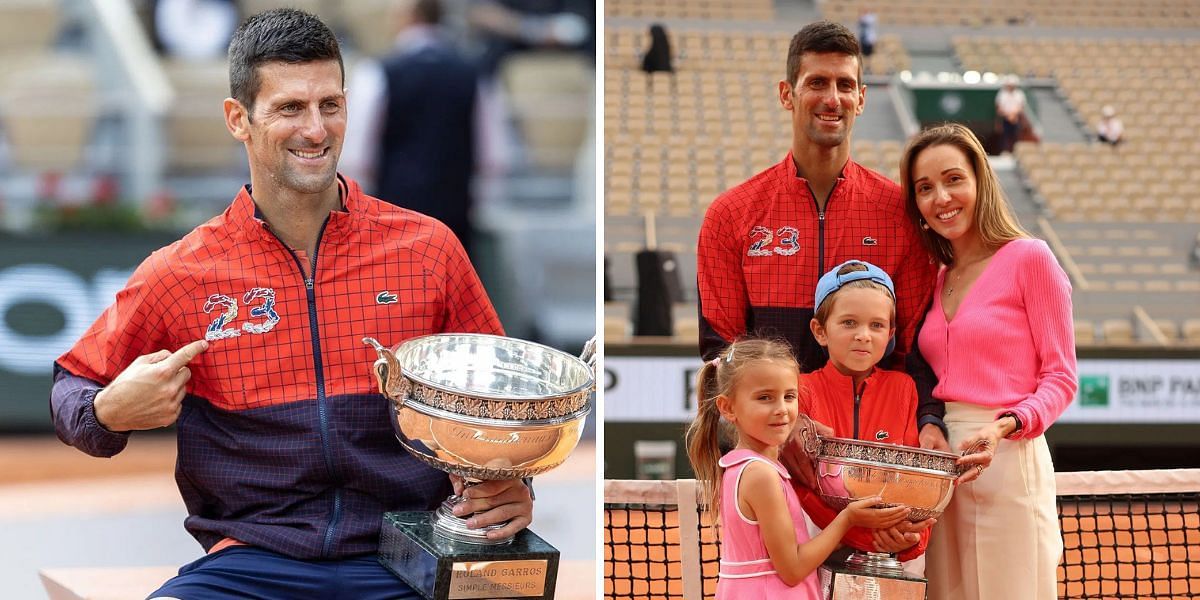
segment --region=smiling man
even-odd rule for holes
[[[807,326],[813,314],[812,302],[818,278],[831,267],[851,259],[865,260],[883,268],[896,281],[898,330],[892,365],[902,368],[919,318],[929,300],[935,269],[907,218],[897,184],[849,159],[854,120],[865,108],[866,96],[859,45],[852,33],[840,24],[823,21],[807,25],[791,39],[785,79],[777,84],[780,107],[790,113],[792,134],[791,151],[782,161],[719,196],[710,206],[701,225],[697,250],[701,355],[708,360],[736,338],[746,335],[772,336],[787,340],[805,372],[821,368],[828,359]]]
[[[155,598],[417,598],[416,594],[378,562],[375,556],[384,511],[432,509],[451,492],[451,480],[406,453],[392,434],[388,402],[379,394],[369,370],[376,354],[359,340],[368,335],[395,344],[416,336],[445,332],[503,333],[499,320],[458,239],[438,221],[363,194],[357,183],[336,174],[346,123],[343,64],[335,36],[316,16],[285,8],[252,16],[237,29],[229,49],[231,96],[223,102],[226,127],[246,147],[251,177],[226,211],[145,260],[110,307],[56,364],[50,407],[61,440],[95,456],[110,457],[124,449],[131,431],[178,426],[177,482],[189,513],[184,526],[208,552],[150,597]],[[480,527],[512,519],[489,537],[511,535],[531,522],[532,499],[521,481],[499,481],[473,487],[460,514],[479,511],[468,523]]]

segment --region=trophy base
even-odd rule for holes
[[[878,571],[860,569],[840,562],[828,561],[818,569],[823,600],[926,600],[926,580],[909,576],[905,574],[885,573]]]
[[[510,544],[487,546],[458,542],[441,536],[434,531],[433,513],[421,511],[385,513],[379,542],[379,560],[388,569],[428,600],[442,600],[514,598],[541,600],[553,600],[560,553],[536,534],[526,529],[516,534]]]

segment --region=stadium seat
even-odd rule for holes
[[[1111,345],[1128,345],[1134,343],[1134,332],[1132,324],[1128,319],[1107,319],[1103,321],[1102,326],[1105,343]]]
[[[1089,320],[1079,319],[1074,319],[1074,332],[1076,344],[1086,346],[1096,343],[1096,335],[1095,323]]]
[[[19,168],[35,172],[66,172],[82,166],[85,148],[91,137],[93,127],[100,113],[100,106],[92,69],[85,58],[66,55],[45,55],[9,73],[0,86],[0,107],[5,135],[9,145],[12,162]]]
[[[1200,318],[1192,318],[1184,321],[1183,326],[1183,340],[1192,345],[1200,345]]]

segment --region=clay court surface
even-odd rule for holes
[[[1190,600],[1200,591],[1200,513],[1195,503],[1151,505],[1151,514],[1139,514],[1128,507],[1086,504],[1067,508],[1060,520],[1063,531],[1066,563],[1059,566],[1059,598],[1095,600],[1120,599]],[[606,509],[604,535],[604,595],[609,599],[676,600],[683,598],[683,585],[680,579],[678,512]],[[701,560],[705,596],[710,598],[716,589],[717,550],[711,529],[706,528],[702,536]]]

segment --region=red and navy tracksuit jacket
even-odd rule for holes
[[[701,226],[697,248],[701,355],[708,361],[735,339],[747,335],[781,337],[790,343],[805,372],[820,368],[828,359],[809,331],[816,285],[823,273],[849,259],[867,260],[885,270],[894,280],[897,299],[897,343],[892,364],[903,369],[905,356],[911,349],[917,323],[924,314],[932,292],[936,267],[906,215],[899,186],[881,175],[848,160],[822,212],[805,179],[799,177],[791,153],[782,161],[722,194],[709,206]]]
[[[337,559],[376,551],[382,512],[393,510],[428,510],[451,493],[447,475],[412,458],[393,436],[388,403],[380,394],[371,367],[377,353],[360,340],[369,335],[390,346],[416,336],[444,332],[503,333],[500,322],[460,243],[441,222],[365,195],[354,181],[340,179],[344,210],[332,212],[323,226],[315,254],[308,258],[282,244],[257,213],[247,186],[226,211],[145,260],[110,306],[71,349],[57,360],[51,402],[55,428],[61,440],[95,456],[111,456],[123,450],[129,434],[109,432],[96,422],[92,398],[138,356],[164,349],[174,350],[206,336],[211,346],[189,365],[193,373],[178,421],[177,483],[189,512],[184,526],[207,550],[224,540],[234,540],[302,559]]]

